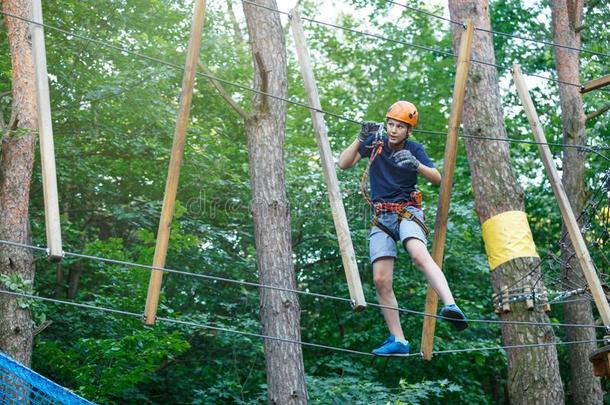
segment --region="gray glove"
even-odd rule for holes
[[[420,163],[417,159],[409,150],[405,149],[401,149],[393,154],[393,158],[397,164],[401,167],[403,167],[411,169],[416,170],[420,164]]]
[[[362,123],[361,129],[358,135],[359,142],[364,142],[369,136],[383,130],[385,124],[381,123],[373,122],[366,121]]]

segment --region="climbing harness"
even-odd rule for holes
[[[427,237],[430,231],[423,221],[421,220],[408,210],[407,207],[412,206],[422,209],[423,196],[420,191],[415,191],[411,192],[409,201],[397,203],[373,203],[368,194],[368,189],[367,184],[369,176],[370,167],[375,159],[381,152],[384,146],[383,135],[384,127],[380,125],[375,135],[375,139],[369,148],[373,149],[371,156],[361,178],[360,184],[360,188],[363,199],[373,208],[374,212],[372,219],[372,224],[376,226],[395,240],[398,241],[393,233],[384,225],[379,220],[379,214],[389,212],[398,214],[398,219],[399,223],[404,219],[412,220],[421,228]]]
[[[409,212],[408,207],[411,206],[421,209],[422,195],[421,191],[413,191],[411,194],[411,199],[408,201],[397,203],[374,203],[373,205],[374,213],[372,219],[372,224],[380,229],[397,241],[396,236],[384,225],[379,220],[379,214],[384,213],[396,213],[398,216],[398,223],[404,219],[410,220],[416,223],[422,230],[427,237],[430,231],[423,221],[421,220],[410,211]]]

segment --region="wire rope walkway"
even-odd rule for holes
[[[259,288],[264,288],[279,291],[311,296],[318,298],[340,301],[351,304],[351,300],[347,298],[312,292],[245,281],[221,277],[214,276],[207,274],[189,272],[167,268],[163,268],[132,262],[70,252],[65,251],[63,255],[67,256],[92,260],[129,267],[135,267],[150,270],[158,270],[170,274],[176,274],[198,278],[224,282]],[[525,325],[543,327],[564,327],[605,329],[606,326],[590,324],[576,324],[545,322],[511,321],[484,319],[469,319],[468,321],[472,323],[493,324],[502,324]],[[405,308],[397,307],[392,307],[379,304],[369,303],[369,306],[377,308],[393,309],[403,313],[418,315],[428,317],[432,317],[443,320],[448,319],[443,316]],[[44,252],[48,252],[46,248],[4,240],[0,240],[0,244]]]
[[[244,331],[184,320],[162,317],[157,317],[157,321],[167,323],[193,327],[246,336],[272,340],[315,348],[335,351],[363,356],[376,357],[374,354],[355,350],[285,338]],[[18,292],[4,290],[0,290],[0,294],[42,301],[57,304],[74,306],[83,309],[95,310],[120,315],[141,318],[141,314],[128,311],[96,306],[92,305],[44,297]],[[432,352],[439,355],[447,354],[499,350],[503,350],[552,346],[579,344],[586,344],[602,342],[604,339],[596,339],[592,340],[562,341],[534,344],[526,344],[502,346],[486,347],[479,347],[464,349],[455,349],[438,351]],[[421,353],[411,353],[402,357],[420,357]]]

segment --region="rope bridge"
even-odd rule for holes
[[[38,404],[59,404],[70,405],[93,404],[79,396],[19,363],[4,354],[0,352],[0,404],[20,404],[25,403],[37,405]]]

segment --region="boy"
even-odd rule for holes
[[[385,124],[387,135],[382,135],[383,123],[364,123],[357,139],[341,153],[338,164],[341,169],[349,169],[358,163],[362,157],[369,157],[369,172],[372,204],[374,208],[373,225],[369,237],[370,260],[373,264],[373,276],[379,303],[387,307],[399,308],[393,289],[393,267],[397,255],[396,242],[400,241],[403,248],[407,251],[416,267],[425,274],[429,284],[433,287],[445,305],[440,314],[449,320],[456,329],[463,330],[468,326],[466,317],[456,305],[444,275],[427,250],[427,230],[421,205],[421,195],[416,189],[418,174],[438,186],[442,177],[426,153],[422,145],[408,139],[416,125],[418,116],[417,109],[412,103],[400,100],[393,104],[387,112]],[[391,336],[378,348],[372,351],[377,356],[399,356],[409,354],[409,345],[403,333],[397,309],[381,308]]]

